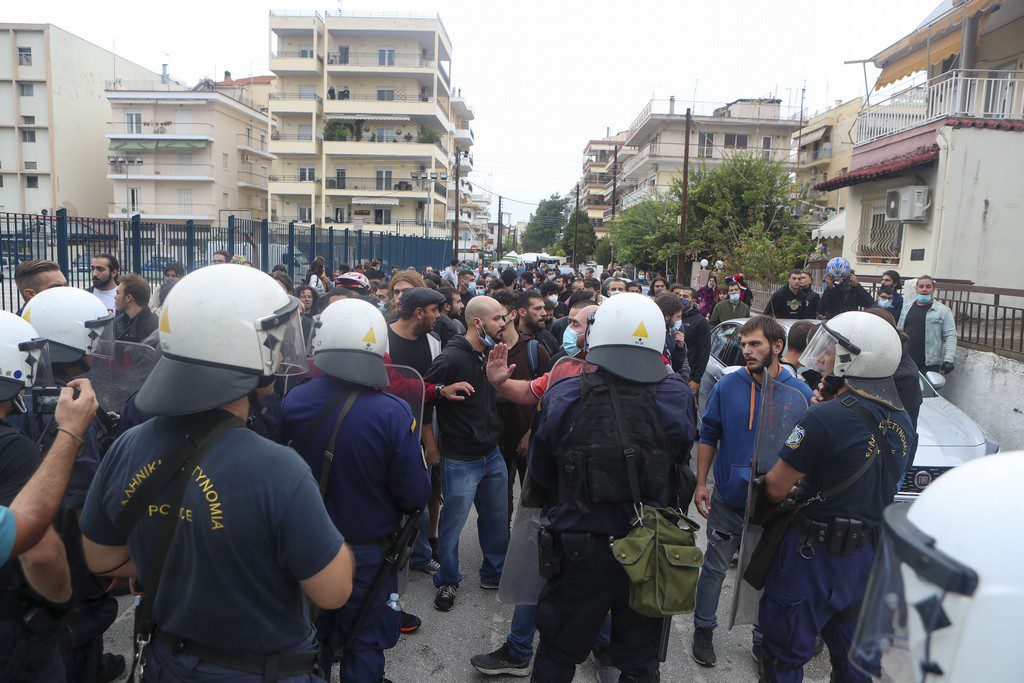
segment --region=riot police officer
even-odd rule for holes
[[[183,278],[167,297],[160,318],[160,343],[164,353],[135,397],[140,411],[158,416],[119,436],[102,462],[91,487],[81,520],[88,565],[98,574],[139,577],[143,594],[135,625],[136,665],[144,680],[319,681],[315,638],[305,598],[325,609],[338,609],[349,597],[353,570],[351,554],[326,512],[307,464],[293,451],[245,429],[250,393],[265,377],[298,373],[307,369],[298,300],[288,296],[270,276],[244,265],[201,269]]]
[[[107,681],[117,677],[126,668],[123,656],[103,652],[103,634],[117,617],[117,603],[106,592],[108,582],[99,580],[88,571],[82,553],[78,517],[85,500],[88,489],[108,444],[112,424],[101,420],[107,416],[101,409],[84,434],[82,448],[73,468],[61,512],[55,522],[55,527],[67,550],[76,606],[72,617],[70,646],[65,654],[65,665],[71,681]],[[21,315],[46,340],[55,386],[63,386],[73,379],[87,374],[94,356],[110,353],[113,346],[113,317],[99,299],[84,290],[67,287],[57,287],[40,292],[25,305]],[[45,452],[55,439],[58,427],[53,415],[35,410],[34,393],[30,390],[26,392],[29,406],[17,426]]]
[[[796,511],[764,578],[764,590],[758,615],[766,649],[761,674],[763,681],[802,681],[802,666],[813,656],[815,637],[820,633],[829,649],[834,681],[867,681],[867,677],[850,666],[847,656],[874,556],[874,541],[884,508],[892,502],[916,446],[916,436],[892,380],[902,354],[900,341],[893,327],[874,315],[855,311],[841,314],[819,326],[799,362],[820,371],[824,378],[816,398],[779,450],[778,460],[765,477],[758,494],[776,503],[790,496],[792,486],[800,484],[791,501]]]
[[[320,488],[330,517],[351,548],[357,565],[352,596],[343,609],[321,612],[318,625],[323,670],[330,670],[332,650],[348,639],[353,628],[358,627],[350,649],[341,655],[341,680],[379,683],[384,677],[384,650],[394,647],[400,635],[400,613],[386,604],[390,594],[397,592],[397,577],[391,572],[376,595],[368,593],[376,575],[385,567],[383,555],[399,528],[403,516],[425,508],[431,485],[419,444],[419,418],[404,399],[374,388],[392,385],[382,357],[387,348],[388,330],[383,314],[372,304],[359,299],[342,299],[327,306],[314,330],[313,364],[325,373],[295,388],[284,398],[284,433],[319,478]],[[417,411],[422,411],[423,383],[407,368],[411,377],[404,377],[400,391],[416,403],[414,383],[419,382]],[[365,601],[371,602],[362,624],[353,623]]]
[[[541,638],[532,673],[536,681],[572,681],[576,666],[586,658],[609,610],[612,618],[610,660],[621,672],[623,681],[659,681],[658,648],[663,619],[640,615],[628,606],[630,581],[610,550],[610,539],[625,537],[637,517],[623,460],[624,448],[611,402],[612,389],[620,396],[626,431],[636,441],[640,468],[651,472],[664,470],[665,476],[656,488],[642,482],[639,487],[644,503],[666,508],[670,503],[669,471],[672,465],[685,460],[696,434],[693,393],[681,376],[669,373],[662,356],[664,317],[652,300],[639,294],[624,293],[608,300],[596,310],[588,335],[589,349],[587,359],[598,371],[564,379],[547,389],[531,447],[528,487],[538,487],[550,503],[549,530],[562,549],[561,565],[539,597],[536,622]],[[579,483],[593,477],[592,486],[581,487]],[[577,466],[565,467],[567,455]]]

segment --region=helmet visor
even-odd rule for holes
[[[23,358],[24,369],[16,368],[5,374],[0,374],[0,401],[9,400],[19,395],[23,389],[41,387],[54,387],[54,382],[48,354],[48,342],[44,339],[34,339],[19,344],[18,348]]]
[[[837,340],[824,325],[819,325],[814,335],[809,341],[806,348],[800,357],[799,364],[804,367],[820,373],[823,377],[833,374],[835,363],[837,344]]]
[[[113,314],[97,319],[84,322],[87,332],[88,345],[85,352],[86,356],[101,356],[110,358],[114,356],[115,343],[114,320],[115,316]]]
[[[269,369],[264,375],[290,376],[305,373],[308,368],[300,311],[302,307],[298,299],[291,297],[289,303],[270,316],[260,320],[257,324],[261,343],[264,348],[265,368]]]

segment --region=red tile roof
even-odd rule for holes
[[[876,180],[897,176],[909,169],[928,164],[938,158],[939,148],[937,144],[921,147],[913,151],[878,163],[856,169],[817,184],[813,188],[820,191],[828,191]]]
[[[956,128],[977,128],[1010,131],[1024,132],[1024,121],[1019,120],[986,119],[964,118],[951,118],[943,122],[947,125]]]
[[[229,79],[215,82],[214,85],[222,86],[243,85],[272,84],[277,76],[273,75],[265,75],[263,76],[257,76],[235,79]]]

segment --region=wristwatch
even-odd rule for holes
[[[440,397],[445,386],[445,384],[441,383],[437,383],[439,384],[435,384],[435,388],[436,396]]]

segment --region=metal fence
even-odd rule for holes
[[[49,259],[58,263],[72,287],[91,287],[91,259],[100,254],[112,254],[119,262],[123,273],[133,272],[142,275],[154,286],[161,282],[166,268],[171,262],[180,262],[187,273],[210,264],[216,251],[223,250],[233,255],[241,255],[267,273],[276,265],[283,264],[293,280],[304,276],[310,262],[317,256],[323,257],[328,271],[379,258],[386,269],[431,266],[439,268],[451,257],[451,240],[443,237],[413,236],[387,231],[326,227],[294,222],[286,223],[229,216],[225,226],[198,225],[191,221],[172,223],[144,221],[138,214],[127,219],[75,217],[60,209],[55,215],[0,213],[0,309],[14,311],[22,304],[13,276],[19,263],[34,259]]]

